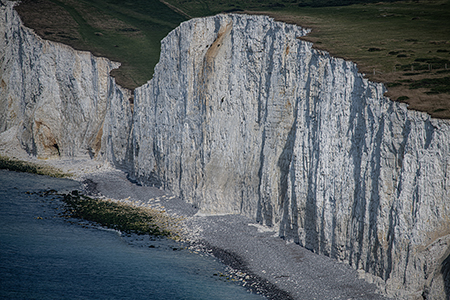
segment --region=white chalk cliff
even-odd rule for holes
[[[43,158],[63,156],[78,156],[89,155],[93,157],[100,155],[109,158],[117,156],[123,157],[129,129],[124,124],[131,125],[131,105],[129,100],[132,96],[131,92],[116,85],[114,79],[109,76],[109,72],[120,65],[103,58],[94,57],[90,52],[76,51],[69,46],[44,40],[35,35],[33,31],[23,26],[18,15],[12,7],[13,2],[0,3],[0,67],[0,141],[13,141],[30,154]],[[105,153],[107,144],[113,152]]]
[[[43,40],[22,25],[10,2],[4,2],[0,8],[0,144],[16,142],[30,154],[41,157],[73,157],[90,154],[95,159],[107,160],[126,170],[140,183],[161,186],[197,206],[205,213],[230,213],[247,215],[263,224],[278,228],[280,237],[290,239],[315,252],[330,256],[372,274],[391,296],[408,299],[444,299],[450,291],[450,121],[430,118],[427,114],[408,110],[405,105],[384,98],[385,86],[365,80],[355,64],[314,49],[311,44],[298,39],[308,32],[297,26],[276,22],[266,16],[224,15],[191,20],[180,25],[162,41],[161,56],[152,80],[134,91],[134,108],[131,92],[118,87],[108,73],[119,64],[59,44]]]

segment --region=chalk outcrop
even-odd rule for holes
[[[449,297],[450,243],[450,121],[430,118],[427,114],[408,110],[404,104],[393,102],[384,96],[385,86],[365,80],[354,64],[314,49],[310,43],[299,40],[308,30],[277,22],[265,16],[223,15],[193,20],[183,23],[162,41],[161,57],[152,80],[134,91],[134,109],[130,103],[131,93],[117,86],[108,74],[117,64],[62,45],[42,40],[20,24],[20,20],[10,6],[1,6],[0,27],[1,77],[0,102],[0,138],[13,130],[24,149],[36,156],[73,156],[89,154],[126,169],[136,181],[165,188],[200,208],[203,213],[227,213],[248,215],[261,223],[278,229],[280,237],[291,240],[315,252],[330,256],[367,272],[391,295],[408,299],[420,298],[435,299]]]
[[[68,46],[44,40],[35,35],[33,31],[23,26],[19,17],[12,7],[12,2],[5,2],[0,8],[2,12],[0,16],[0,90],[0,132],[4,138],[12,139],[30,154],[40,158],[88,156],[94,157],[99,155],[110,158],[123,157],[127,144],[122,138],[127,136],[129,129],[126,124],[131,125],[131,108],[129,100],[132,96],[132,92],[117,86],[109,71],[121,65],[104,58],[95,57],[89,52],[77,51]],[[113,150],[106,153],[108,142]]]
[[[450,253],[450,177],[450,125],[448,121],[432,119],[426,114],[407,110],[405,105],[391,101],[383,96],[385,89],[382,85],[365,80],[353,63],[331,57],[326,53],[312,49],[311,44],[298,39],[307,32],[299,27],[275,22],[269,18],[258,16],[222,15],[183,23],[163,40],[161,58],[152,81],[135,91],[135,112],[133,139],[135,175],[140,182],[161,185],[188,200],[206,213],[234,213],[245,214],[269,226],[278,226],[280,236],[294,241],[316,252],[331,256],[377,276],[387,283],[390,291],[401,290],[421,296],[423,289],[437,284],[433,279],[441,273],[441,263]]]

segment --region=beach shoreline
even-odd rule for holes
[[[386,299],[375,284],[363,279],[365,272],[353,269],[348,265],[328,257],[316,254],[290,241],[280,238],[274,228],[260,225],[250,218],[240,215],[206,215],[198,208],[159,188],[137,185],[129,180],[126,173],[116,169],[101,167],[83,174],[78,174],[74,177],[82,183],[83,192],[89,195],[128,202],[134,205],[158,209],[174,217],[182,218],[185,235],[184,240],[192,250],[211,254],[230,268],[230,274],[244,286],[257,293],[265,295],[269,299],[279,300],[300,299]]]
[[[49,160],[39,162],[59,169],[65,173],[72,173],[71,179],[80,183],[81,192],[89,196],[128,203],[132,205],[155,209],[182,220],[183,231],[182,242],[194,251],[212,255],[229,268],[230,276],[252,292],[264,295],[267,299],[280,300],[341,299],[369,299],[374,300],[389,299],[382,295],[381,284],[373,284],[374,277],[361,270],[356,270],[347,264],[322,255],[318,255],[291,241],[280,238],[275,228],[264,226],[245,216],[234,214],[215,215],[205,214],[198,208],[167,192],[160,188],[138,185],[129,180],[126,172],[119,170],[104,162],[85,158]],[[36,162],[30,158],[21,157],[26,161]]]

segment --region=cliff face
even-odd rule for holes
[[[353,64],[313,49],[310,44],[298,40],[306,32],[295,26],[278,23],[261,16],[222,15],[184,23],[163,40],[161,58],[152,81],[136,90],[133,141],[135,175],[140,182],[161,185],[201,208],[206,213],[239,213],[247,215],[267,225],[279,227],[279,236],[291,239],[311,250],[345,261],[386,281],[389,289],[421,294],[424,287],[437,286],[442,262],[449,254],[450,214],[450,125],[448,121],[432,119],[425,114],[407,110],[405,105],[393,102],[383,96],[385,90],[383,85],[366,81]]]
[[[111,158],[117,156],[124,158],[122,146],[128,144],[120,139],[127,136],[125,131],[131,120],[131,108],[128,100],[131,96],[131,92],[119,87],[109,75],[110,70],[121,65],[102,58],[97,58],[88,52],[76,51],[65,45],[43,40],[38,37],[29,29],[23,26],[18,15],[14,10],[11,2],[4,2],[0,7],[1,11],[0,18],[0,82],[0,131],[4,137],[13,135],[17,141],[28,153],[41,158],[90,155],[92,158],[100,153]],[[118,122],[124,123],[118,131],[115,127]],[[115,146],[107,149],[108,143]]]
[[[354,64],[313,49],[311,44],[298,39],[307,32],[299,27],[276,22],[264,16],[222,15],[185,22],[163,39],[161,57],[151,81],[135,90],[133,112],[129,92],[117,86],[107,73],[118,64],[61,45],[41,40],[23,26],[9,4],[1,7],[0,34],[0,64],[0,138],[14,134],[28,152],[38,156],[75,156],[90,153],[128,170],[138,182],[164,187],[197,206],[205,213],[237,213],[249,216],[264,224],[279,228],[279,235],[316,252],[330,256],[375,275],[391,295],[409,297],[425,295],[430,299],[443,299],[450,288],[443,285],[450,272],[450,121],[431,119],[427,114],[407,110],[405,105],[393,102],[383,96],[384,86],[362,78]]]

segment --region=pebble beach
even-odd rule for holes
[[[274,228],[261,225],[251,219],[241,215],[208,215],[177,197],[157,188],[138,185],[127,179],[127,174],[110,166],[93,161],[61,161],[48,161],[52,165],[74,175],[74,179],[82,183],[83,192],[92,196],[126,202],[133,205],[156,209],[178,219],[182,219],[183,241],[193,250],[214,256],[229,267],[230,276],[254,292],[265,295],[269,299],[346,299],[386,299],[371,277],[361,270],[355,270],[348,265],[325,256],[316,254],[293,242],[280,238]]]

